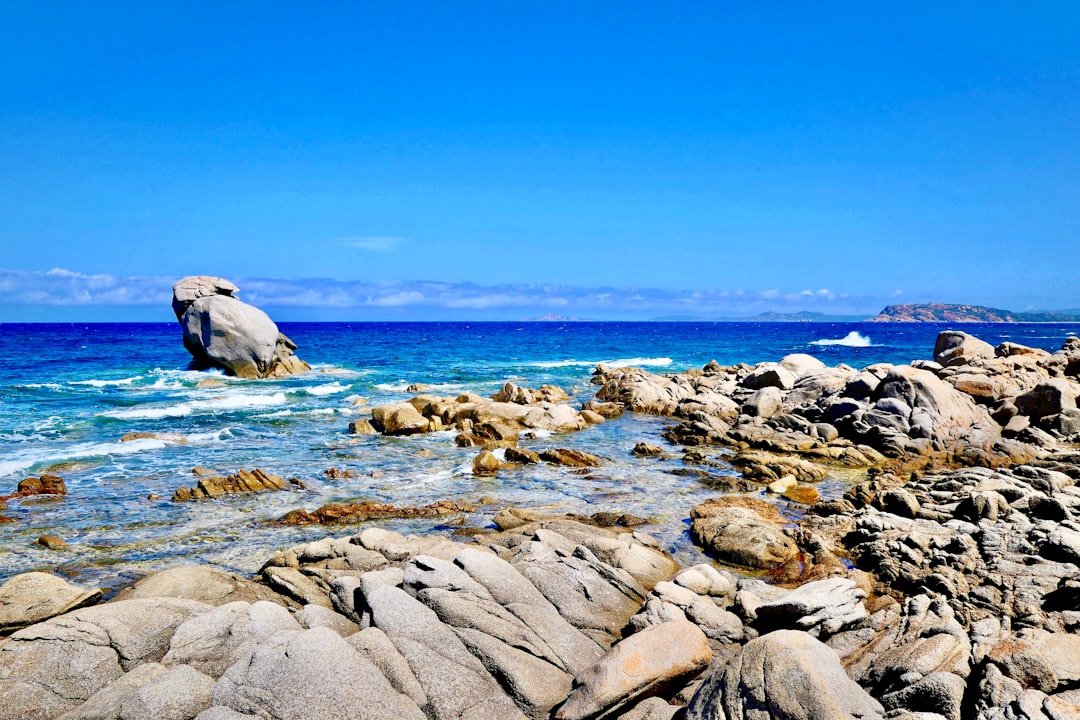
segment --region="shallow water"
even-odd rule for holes
[[[176,324],[0,325],[0,339],[8,354],[0,375],[0,494],[13,493],[20,478],[48,471],[63,476],[70,492],[66,497],[10,501],[0,528],[0,579],[31,569],[56,569],[100,585],[121,583],[128,574],[196,561],[245,572],[255,571],[274,549],[331,534],[349,534],[350,527],[282,527],[270,522],[297,506],[310,510],[329,502],[376,500],[411,506],[443,499],[481,500],[585,513],[609,510],[634,513],[657,521],[648,528],[684,563],[698,558],[687,533],[689,508],[716,493],[696,478],[671,473],[684,467],[673,447],[673,460],[636,459],[628,451],[641,440],[662,444],[663,419],[628,415],[578,433],[533,439],[522,443],[535,449],[556,446],[584,449],[611,459],[609,464],[586,473],[545,465],[501,472],[497,478],[473,478],[470,461],[478,450],[455,448],[451,431],[411,438],[349,437],[346,426],[374,405],[407,398],[408,383],[429,383],[428,393],[454,395],[467,390],[491,395],[507,380],[529,386],[555,382],[583,403],[597,390],[588,383],[595,363],[642,366],[654,372],[674,372],[706,364],[775,360],[791,352],[809,352],[829,364],[865,365],[930,357],[939,325],[689,323],[284,323],[281,328],[300,346],[299,355],[315,367],[312,373],[284,380],[249,381],[185,369],[188,359]],[[196,484],[190,469],[198,464],[226,473],[254,467],[305,481],[307,489],[191,503],[172,503],[175,489]],[[1055,351],[1077,325],[976,325],[963,328],[994,344],[1007,339]],[[386,527],[415,532],[449,531],[433,521],[386,521]],[[34,544],[45,533],[62,536],[70,547],[56,552]],[[484,526],[499,506],[484,506],[466,522]],[[358,477],[331,481],[322,474],[329,466],[348,470]],[[846,479],[838,477],[821,485],[825,496],[841,493]],[[134,431],[158,433],[159,437],[120,443],[121,435]],[[211,377],[220,387],[197,387]]]

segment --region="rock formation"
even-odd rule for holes
[[[181,280],[173,286],[172,308],[183,329],[183,344],[193,357],[193,366],[202,369],[215,367],[224,369],[227,373],[244,378],[278,377],[308,371],[310,367],[293,354],[297,346],[281,332],[265,312],[241,301],[234,294],[239,290],[234,284],[221,278],[206,276],[191,276]]]

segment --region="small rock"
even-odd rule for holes
[[[61,538],[59,536],[46,534],[41,536],[36,540],[36,544],[54,550],[59,550],[67,548],[67,543]]]

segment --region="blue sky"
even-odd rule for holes
[[[170,282],[189,273],[225,275],[287,319],[513,319],[548,313],[594,318],[646,318],[661,315],[739,316],[769,310],[811,310],[840,314],[874,312],[887,302],[968,302],[1020,309],[1080,307],[1076,268],[1080,234],[1080,7],[1074,3],[370,3],[20,3],[0,1],[0,320],[169,319]]]

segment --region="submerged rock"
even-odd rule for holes
[[[377,519],[400,518],[430,518],[475,512],[475,506],[449,501],[438,501],[421,507],[409,506],[398,507],[388,503],[366,502],[347,504],[327,504],[311,512],[300,509],[290,511],[278,521],[284,524],[304,524],[359,523]]]
[[[285,489],[291,484],[302,487],[301,481],[291,480],[287,481],[279,476],[268,473],[260,469],[254,469],[250,471],[243,470],[227,477],[202,477],[195,487],[178,489],[173,496],[173,501],[182,501],[219,498],[232,494]]]
[[[183,329],[183,344],[193,357],[193,364],[199,368],[218,367],[233,375],[244,378],[278,377],[311,370],[309,366],[293,354],[297,346],[281,332],[265,312],[236,298],[237,287],[225,279],[207,276],[191,276],[181,280],[173,286],[172,308]]]

